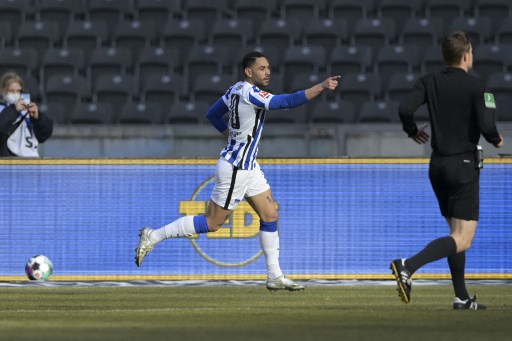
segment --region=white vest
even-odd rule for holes
[[[17,128],[10,136],[7,141],[7,146],[12,153],[20,157],[39,157],[38,150],[38,141],[35,135],[29,116],[27,116],[23,121]],[[23,111],[14,124],[20,121],[27,111]]]

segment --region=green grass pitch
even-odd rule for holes
[[[512,340],[512,285],[475,285],[468,286],[470,293],[476,293],[480,301],[490,307],[485,311],[453,311],[451,305],[453,297],[451,285],[414,286],[410,304],[404,304],[399,299],[394,286],[309,286],[302,292],[269,292],[262,286],[168,287],[40,287],[0,288],[0,340],[102,340],[106,341],[125,340],[202,340],[376,340]]]

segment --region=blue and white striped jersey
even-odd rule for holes
[[[245,81],[241,81],[231,87],[222,98],[225,104],[229,109],[229,119],[228,123],[229,135],[226,147],[219,154],[239,169],[250,170],[254,168],[258,150],[258,144],[262,133],[266,110],[269,110],[269,104],[274,95],[268,92],[261,90],[257,87]]]

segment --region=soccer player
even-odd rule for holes
[[[246,79],[235,84],[208,110],[207,117],[215,128],[227,138],[227,144],[221,152],[216,168],[214,188],[205,215],[182,217],[159,229],[143,228],[140,234],[140,239],[135,258],[136,265],[140,266],[148,253],[162,240],[170,238],[188,237],[197,234],[217,231],[226,221],[244,197],[260,217],[260,243],[265,258],[268,275],[266,286],[268,290],[284,290],[295,291],[304,289],[303,285],[298,284],[283,275],[279,262],[278,214],[271,189],[256,159],[265,118],[269,110],[290,109],[305,104],[325,91],[334,90],[338,85],[340,76],[329,77],[322,82],[307,89],[290,94],[274,95],[262,89],[269,85],[270,77],[270,63],[261,52],[250,52],[242,59],[242,66]],[[227,112],[229,117],[228,124],[222,118]]]
[[[447,67],[442,70],[422,76],[415,84],[410,94],[404,99],[399,108],[399,115],[405,132],[418,144],[425,144],[430,137],[424,130],[426,126],[418,130],[413,115],[417,108],[426,102],[428,107],[432,131],[432,151],[429,168],[429,176],[431,184],[438,201],[441,213],[445,218],[450,228],[450,235],[433,240],[422,251],[407,259],[396,259],[391,262],[391,269],[397,281],[399,295],[405,303],[409,303],[412,283],[411,276],[425,264],[447,257],[455,293],[453,309],[463,309],[480,310],[487,307],[476,302],[476,296],[470,299],[465,284],[465,251],[469,249],[476,232],[479,215],[479,189],[480,167],[478,144],[481,135],[490,143],[498,148],[503,146],[504,141],[495,124],[495,105],[493,95],[486,92],[483,82],[467,74],[473,63],[472,45],[466,32],[456,31],[445,37],[442,42],[442,54]]]

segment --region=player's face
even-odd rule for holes
[[[254,64],[250,68],[250,76],[248,80],[253,84],[259,87],[264,87],[268,86],[270,79],[270,66],[268,61],[265,57],[261,57],[256,59]]]

